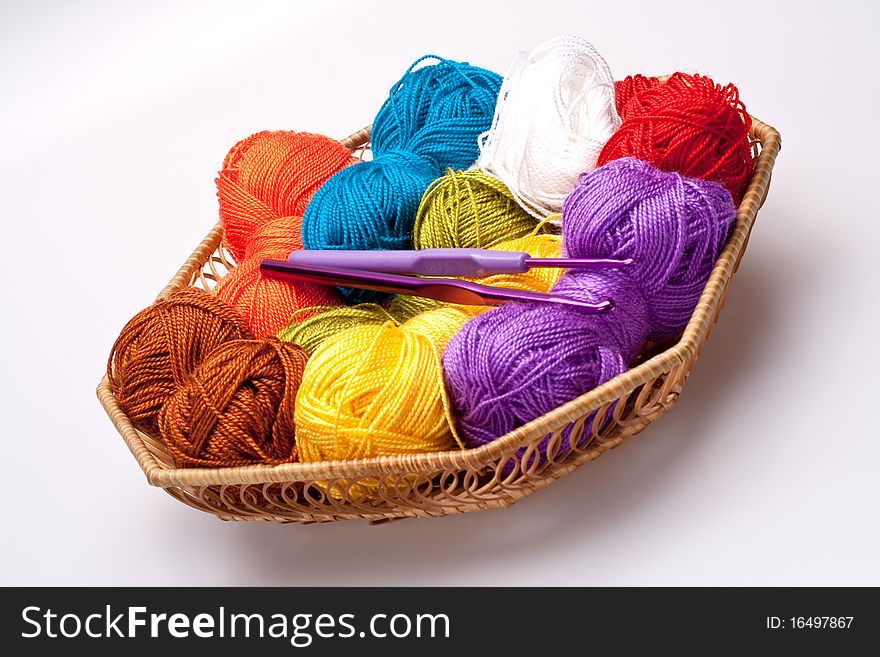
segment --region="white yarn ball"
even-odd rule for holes
[[[561,211],[564,198],[577,186],[579,173],[595,169],[598,157],[604,145],[622,123],[615,109],[614,78],[606,62],[589,42],[576,36],[562,36],[547,41],[528,54],[522,53],[516,58],[502,85],[491,129],[480,137],[481,154],[476,166],[504,182],[522,207],[535,217],[542,219]]]

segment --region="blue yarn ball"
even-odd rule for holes
[[[387,250],[412,248],[413,225],[421,197],[432,181],[442,175],[446,168],[465,169],[475,162],[479,154],[478,136],[490,128],[502,79],[496,73],[464,63],[427,56],[416,61],[395,85],[375,118],[371,133],[372,161],[360,163],[338,172],[319,189],[305,210],[302,223],[302,240],[305,248],[318,250],[347,249]],[[343,295],[352,302],[377,301],[384,297],[376,292],[341,289]],[[418,67],[426,58],[436,60],[430,65]]]
[[[381,159],[358,163],[340,171],[318,190],[307,207],[302,224],[302,239],[306,249],[398,250],[412,248],[413,223],[422,194],[435,178],[434,170],[422,157],[404,152],[389,152]],[[389,297],[378,292],[348,288],[338,288],[344,297],[352,303],[375,302]]]
[[[429,55],[418,59],[394,86],[375,118],[371,133],[371,144],[374,157],[381,157],[387,150],[405,150],[430,158],[438,168],[438,175],[447,168],[462,169],[470,167],[479,156],[478,136],[490,128],[502,80],[500,75],[482,68]],[[436,58],[435,64],[416,68],[421,62]]]

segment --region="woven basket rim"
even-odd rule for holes
[[[539,437],[555,431],[632,392],[638,387],[688,361],[695,356],[706,339],[729,282],[743,255],[758,211],[766,198],[774,163],[781,146],[781,136],[775,128],[753,117],[750,139],[761,141],[761,151],[755,161],[753,175],[738,210],[733,232],[717,260],[697,305],[680,339],[663,351],[594,389],[534,420],[478,448],[452,451],[375,457],[355,460],[242,466],[222,468],[168,468],[158,462],[147,445],[149,438],[135,428],[117,403],[105,374],[96,391],[100,402],[152,485],[160,487],[228,485],[310,481],[333,478],[375,478],[402,472],[431,473],[439,470],[477,468],[490,464]],[[160,299],[189,284],[192,276],[215,250],[222,237],[222,227],[217,223],[156,298]],[[340,141],[353,151],[368,143],[371,128],[367,127]],[[615,445],[644,428],[640,426],[623,432]],[[597,453],[605,451],[609,446],[600,446]]]

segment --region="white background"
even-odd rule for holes
[[[878,153],[877,18],[871,2],[504,2],[322,2],[232,2],[4,2],[0,11],[0,218],[2,511],[1,584],[218,585],[724,584],[731,585],[880,584],[878,490],[880,442],[877,420]],[[772,188],[725,308],[677,407],[643,435],[507,510],[371,527],[359,521],[311,527],[219,522],[150,487],[93,395],[112,342],[126,320],[150,301],[217,218],[213,178],[228,147],[258,129],[303,129],[343,137],[368,123],[391,85],[417,55],[435,53],[503,71],[514,54],[562,32],[577,32],[597,45],[617,75],[695,70],[738,83],[749,111],[779,128],[784,141]]]

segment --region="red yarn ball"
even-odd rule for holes
[[[741,200],[752,171],[751,149],[748,136],[751,120],[735,86],[731,84],[721,86],[705,76],[675,73],[663,84],[651,86],[649,79],[628,83],[623,92],[622,126],[607,142],[598,159],[598,167],[621,157],[633,157],[645,161],[662,170],[677,172],[683,175],[718,182],[727,188],[738,204]]]
[[[621,119],[626,119],[626,105],[635,95],[645,90],[660,85],[660,80],[656,77],[651,77],[638,74],[633,76],[628,76],[623,80],[615,82],[615,97],[616,109]]]

